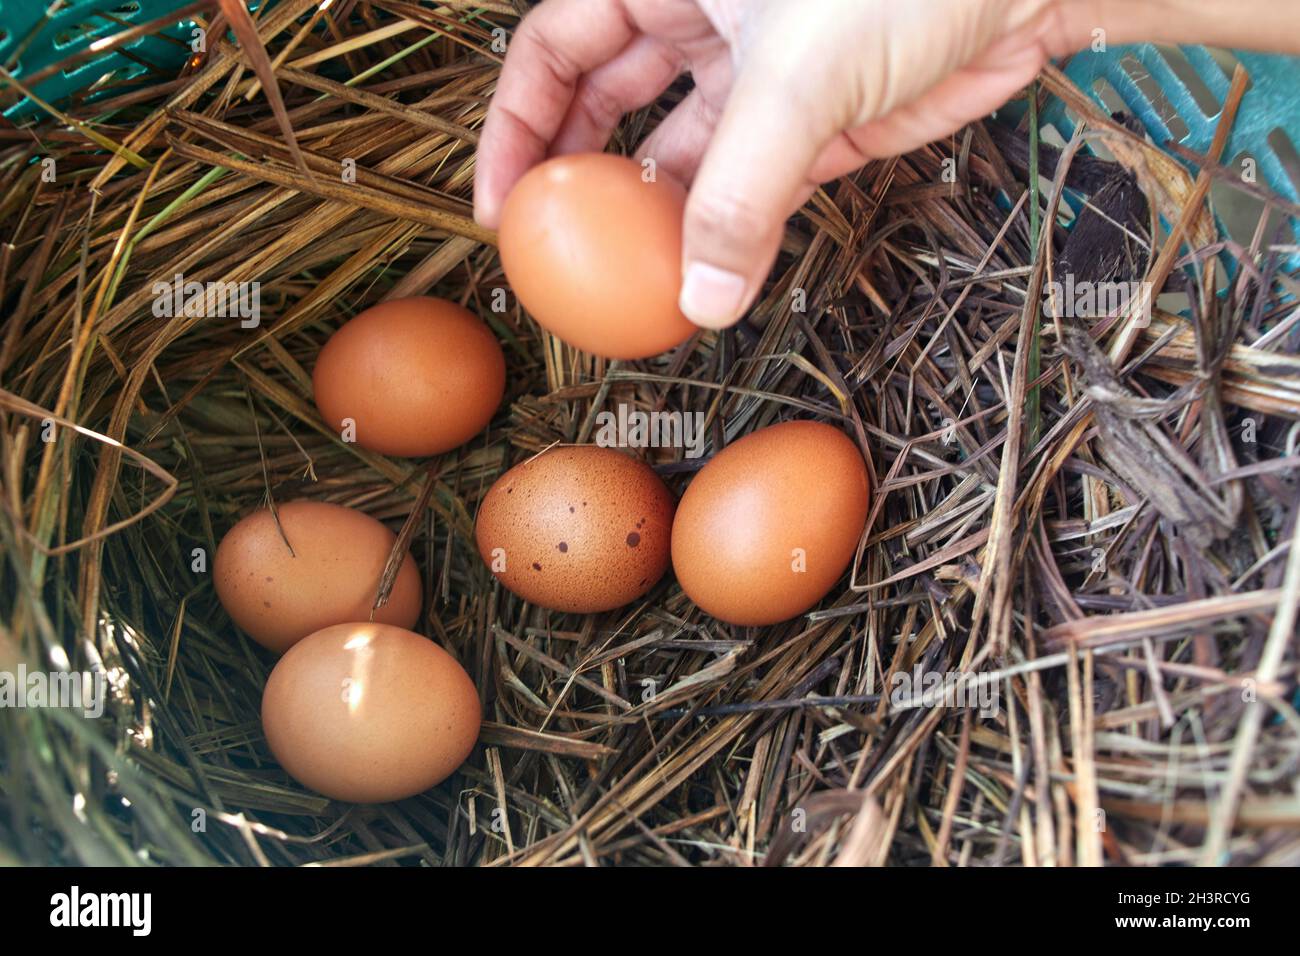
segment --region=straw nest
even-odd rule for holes
[[[505,287],[492,238],[469,217],[475,145],[500,64],[492,28],[517,22],[509,4],[344,2],[322,15],[315,0],[283,0],[256,21],[257,42],[220,42],[181,71],[0,133],[3,184],[0,367],[0,647],[9,668],[103,669],[112,695],[100,720],[57,709],[5,709],[0,747],[0,859],[33,863],[935,865],[1300,863],[1294,609],[1300,596],[1295,425],[1300,418],[1295,277],[1280,270],[1276,235],[1261,227],[1248,249],[1217,234],[1206,190],[1218,178],[1291,216],[1297,211],[1201,156],[1194,176],[1049,69],[1036,89],[1067,100],[1114,163],[1084,152],[1036,150],[1037,134],[990,122],[825,187],[791,223],[765,295],[744,323],[647,362],[603,362],[548,337],[515,305],[494,313],[493,292]],[[471,541],[476,504],[503,469],[549,444],[590,440],[596,412],[617,407],[707,412],[707,452],[777,419],[815,416],[856,436],[878,481],[857,568],[812,614],[777,627],[736,629],[700,615],[670,578],[623,611],[580,618],[529,607],[495,585]],[[374,808],[335,804],[294,784],[269,757],[257,714],[271,659],[233,629],[192,557],[269,496],[343,502],[408,531],[426,591],[422,631],[457,655],[481,689],[485,720],[480,746],[458,776],[420,797]],[[363,307],[391,296],[442,294],[485,316],[505,344],[508,398],[488,432],[432,463],[384,458],[338,440],[314,409],[308,372],[327,335]],[[1040,306],[1045,288],[1066,273],[1096,281],[1145,279],[1188,296],[1187,312],[1053,320]],[[263,323],[152,314],[153,284],[180,273],[195,281],[260,282]],[[976,674],[998,695],[993,714],[938,698],[898,699],[896,673]],[[629,151],[685,92],[681,83],[658,104],[625,119],[613,148]],[[299,156],[253,72],[269,55]],[[649,456],[679,493],[698,463],[659,449]],[[1072,232],[1062,196],[1089,196]],[[340,182],[343,159],[356,160],[356,183]],[[1031,164],[1044,187],[1028,195]]]

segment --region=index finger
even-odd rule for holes
[[[622,0],[545,0],[522,20],[511,41],[483,129],[477,151],[474,190],[475,219],[481,224],[495,229],[504,197],[526,170],[544,159],[568,112],[579,80],[588,72],[616,57],[639,33]]]

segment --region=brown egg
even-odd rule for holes
[[[621,156],[590,153],[555,157],[538,165],[523,176],[505,200],[499,232],[499,254],[506,276],[521,303],[540,325],[570,345],[607,358],[633,359],[656,355],[686,340],[696,329],[678,310],[685,189],[660,170],[649,183],[641,165]]]
[[[645,594],[663,575],[669,563],[670,533],[675,503],[672,495],[650,466],[612,449],[595,446],[553,448],[510,469],[490,488],[479,509],[475,531],[479,552],[496,577],[513,593],[536,605],[565,612],[590,613],[615,609]]]
[[[839,429],[812,421],[793,421],[766,427],[739,439],[720,452],[694,477],[681,499],[672,530],[672,564],[681,588],[702,610],[726,622],[741,625],[766,625],[788,620],[808,610],[830,591],[853,559],[867,517],[869,484],[866,466],[858,449]]]
[[[297,644],[277,663],[266,684],[262,704],[262,720],[268,745],[283,768],[300,783],[332,799],[361,803],[376,803],[402,799],[427,790],[450,776],[470,756],[480,728],[481,708],[475,685],[456,659],[431,640],[391,624],[339,624],[315,632]]]
[[[234,622],[258,643],[279,654],[310,633],[333,624],[369,620],[381,576],[397,537],[384,524],[357,510],[324,502],[292,501],[276,507],[283,538],[269,509],[259,510],[242,519],[223,537],[213,560],[214,583],[218,598]],[[373,615],[376,621],[406,627],[414,626],[421,608],[421,582],[409,555],[400,567],[387,603]]]
[[[457,304],[432,297],[415,297],[386,301],[365,310],[339,328],[320,351],[313,373],[314,398],[324,420],[346,439],[383,454],[412,457],[438,454],[465,443],[489,424],[505,392],[505,361],[496,337],[478,317]]]

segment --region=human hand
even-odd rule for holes
[[[522,21],[513,39],[481,137],[476,168],[475,213],[482,225],[496,227],[505,195],[524,172],[548,156],[603,149],[622,114],[655,100],[683,71],[690,70],[696,86],[639,148],[637,158],[652,157],[660,168],[691,185],[684,223],[681,309],[695,324],[718,328],[734,323],[758,294],[778,250],[785,221],[821,184],[856,169],[871,159],[901,154],[949,134],[996,109],[1032,80],[1048,60],[1084,46],[1100,28],[1114,44],[1143,39],[1215,41],[1211,33],[1241,29],[1242,16],[1228,16],[1224,0],[708,0],[546,0]],[[1257,0],[1276,20],[1293,0]]]

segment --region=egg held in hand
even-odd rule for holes
[[[292,501],[277,506],[278,524],[269,509],[257,510],[236,523],[222,539],[213,560],[214,585],[219,600],[236,625],[269,650],[279,654],[310,633],[332,624],[369,620],[383,572],[397,538],[384,524],[358,510],[324,502]],[[413,561],[407,556],[400,567],[386,604],[374,612],[374,620],[407,628],[416,624],[421,606],[421,583]]]
[[[498,236],[500,259],[508,281],[524,307],[541,326],[568,344],[598,356],[633,360],[656,355],[685,341],[696,329],[677,308],[681,284],[682,227],[686,195],[683,186],[661,171],[651,172],[632,160],[615,155],[587,153],[554,157],[534,167],[518,181],[504,203]]]
[[[554,447],[510,469],[491,487],[479,507],[475,539],[481,556],[497,579],[514,594],[536,605],[564,612],[591,613],[616,609],[647,593],[664,574],[669,564],[669,541],[675,503],[672,494],[649,466],[620,452],[598,446]]]
[[[453,656],[435,643],[406,629],[389,625],[356,623],[335,625],[313,633],[290,649],[272,670],[263,694],[262,721],[269,748],[284,770],[303,785],[333,799],[361,803],[377,803],[402,799],[422,792],[445,780],[467,759],[475,744],[481,724],[481,707],[474,683]]]
[[[365,310],[339,328],[321,349],[313,373],[313,397],[324,420],[345,440],[384,454],[409,457],[436,455],[466,443],[487,426],[504,396],[505,360],[494,334],[476,315],[454,303],[430,297],[392,299]]]
[[[866,465],[857,447],[840,430],[818,422],[792,421],[760,429],[736,441],[714,456],[693,479],[680,500],[672,530],[672,565],[682,590],[706,613],[732,624],[758,626],[786,621],[808,610],[826,595],[852,562],[867,518],[869,483]]]

